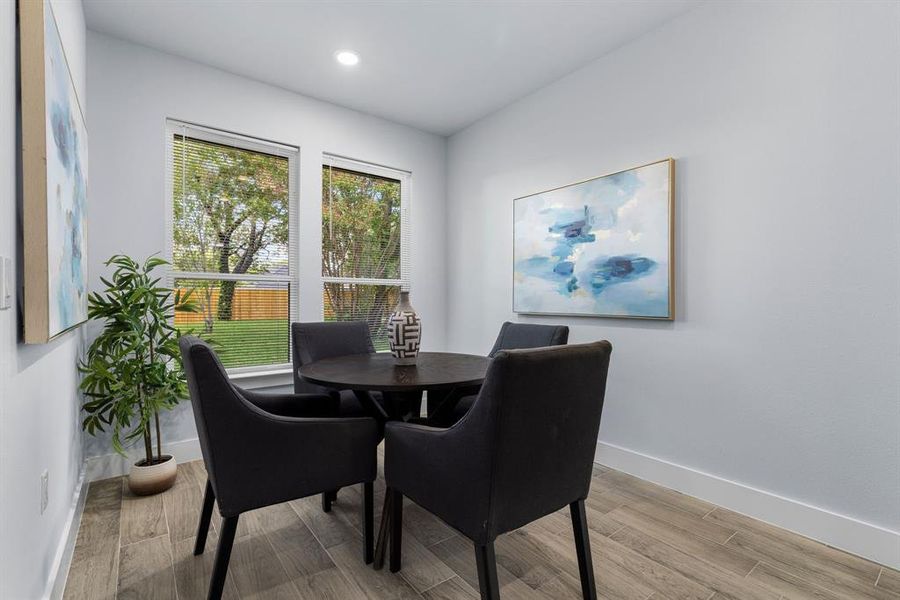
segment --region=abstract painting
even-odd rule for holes
[[[86,266],[87,136],[84,118],[51,6],[47,1],[20,0],[23,155],[23,200],[25,283],[24,322],[26,343],[43,343],[87,320]]]
[[[670,320],[674,318],[673,295],[673,218],[674,160],[661,161],[520,198],[514,200],[514,264],[513,309],[519,313],[657,319]]]

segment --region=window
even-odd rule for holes
[[[327,155],[323,166],[322,229],[322,264],[324,307],[324,320],[362,320],[367,322],[377,351],[388,349],[386,321],[398,301],[400,290],[409,288],[409,173]]]
[[[169,239],[172,287],[193,290],[193,299],[201,306],[201,313],[176,313],[175,321],[180,330],[206,331],[218,345],[221,361],[233,372],[287,366],[290,362],[290,322],[298,318],[296,253],[296,149],[191,125],[169,122],[167,129]]]

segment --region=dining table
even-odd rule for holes
[[[329,389],[353,391],[362,406],[382,427],[389,421],[419,421],[422,392],[430,393],[427,423],[444,421],[462,397],[477,392],[485,377],[491,359],[485,356],[442,352],[421,352],[413,365],[398,364],[390,353],[361,354],[333,357],[312,362],[300,367],[298,373],[306,381]],[[391,534],[392,523],[391,494],[385,494],[381,523],[375,547],[374,566],[377,570],[383,567],[385,551]],[[383,402],[377,401],[371,392],[380,392]]]

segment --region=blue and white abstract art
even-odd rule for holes
[[[514,200],[514,311],[521,313],[664,319],[673,319],[672,227],[674,160],[662,161]]]
[[[45,1],[45,77],[47,209],[48,309],[48,337],[52,337],[87,320],[86,263],[85,249],[86,245],[87,135],[84,119],[50,5]]]

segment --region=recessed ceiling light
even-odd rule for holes
[[[350,50],[340,50],[335,53],[335,59],[341,64],[345,66],[354,66],[358,64],[360,59],[358,54]]]

